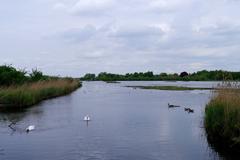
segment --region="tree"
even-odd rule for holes
[[[185,72],[182,72],[180,73],[180,77],[185,77],[189,75],[188,73],[184,71]]]
[[[83,77],[84,80],[95,80],[96,77],[95,74],[88,73],[84,75],[86,76]]]
[[[166,77],[167,75],[167,73],[160,73],[161,78],[162,77]]]
[[[38,81],[44,79],[43,73],[37,69],[32,69],[32,73],[30,73],[30,77],[31,81]]]
[[[10,65],[2,65],[4,66],[0,66],[0,85],[4,85],[8,86],[14,84],[21,84],[28,80],[28,77],[26,75],[26,71],[22,70],[17,70],[13,67]]]
[[[153,72],[149,71],[147,72],[146,72],[142,75],[145,77],[153,77],[153,75],[154,77]]]

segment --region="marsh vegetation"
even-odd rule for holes
[[[43,75],[40,71],[36,70],[32,70],[30,74],[24,71],[15,69],[13,66],[0,66],[0,107],[25,107],[33,105],[42,101],[43,100],[55,97],[64,95],[69,93],[80,87],[82,85],[78,79],[68,78],[52,77]]]
[[[205,111],[205,126],[208,139],[213,145],[222,150],[227,150],[239,154],[240,152],[239,147],[240,149],[240,88],[239,83],[224,83],[223,85],[219,86],[219,88],[210,101],[207,105]]]

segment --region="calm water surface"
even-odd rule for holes
[[[102,82],[84,82],[83,87],[70,95],[46,101],[23,112],[13,113],[0,113],[0,160],[24,160],[28,159],[37,160],[122,160],[170,160],[177,159],[188,160],[222,159],[208,145],[204,132],[202,120],[205,105],[209,100],[211,93],[210,91],[170,91],[148,90],[135,89],[122,87],[126,85],[179,85],[205,87],[211,87],[217,84],[212,82],[123,82],[119,84],[109,84]],[[185,113],[183,108],[168,109],[167,105],[168,103],[191,107],[195,110],[194,114]],[[23,129],[32,124],[36,125],[36,130],[27,134]],[[87,124],[83,120],[84,115],[88,114],[92,117],[92,121]],[[11,121],[16,121],[16,131],[12,131],[8,126]]]

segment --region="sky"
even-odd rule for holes
[[[72,76],[77,77],[89,73],[109,72],[114,73],[140,72],[151,71],[157,74],[161,72],[166,72],[171,73],[185,71],[192,72],[205,69],[210,70],[222,69],[236,71],[240,71],[240,0],[16,0],[0,0],[0,64],[11,64],[15,67],[29,71],[33,68],[37,68],[47,74],[51,75]]]

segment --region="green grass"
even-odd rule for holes
[[[27,83],[19,86],[14,86],[4,87],[0,89],[0,106],[4,107],[25,107],[33,105],[42,101],[43,100],[60,96],[70,93],[80,87],[81,85],[80,81],[74,79],[64,78],[60,78],[54,80],[40,81],[31,83]]]
[[[138,88],[143,89],[147,89],[162,90],[172,90],[176,91],[191,90],[209,90],[213,88],[204,88],[192,87],[176,86],[125,86],[127,87]]]
[[[240,152],[240,90],[235,88],[224,88],[217,90],[217,94],[213,97],[207,105],[205,111],[205,116],[204,123],[206,131],[209,141],[216,143],[222,148],[224,148]]]

